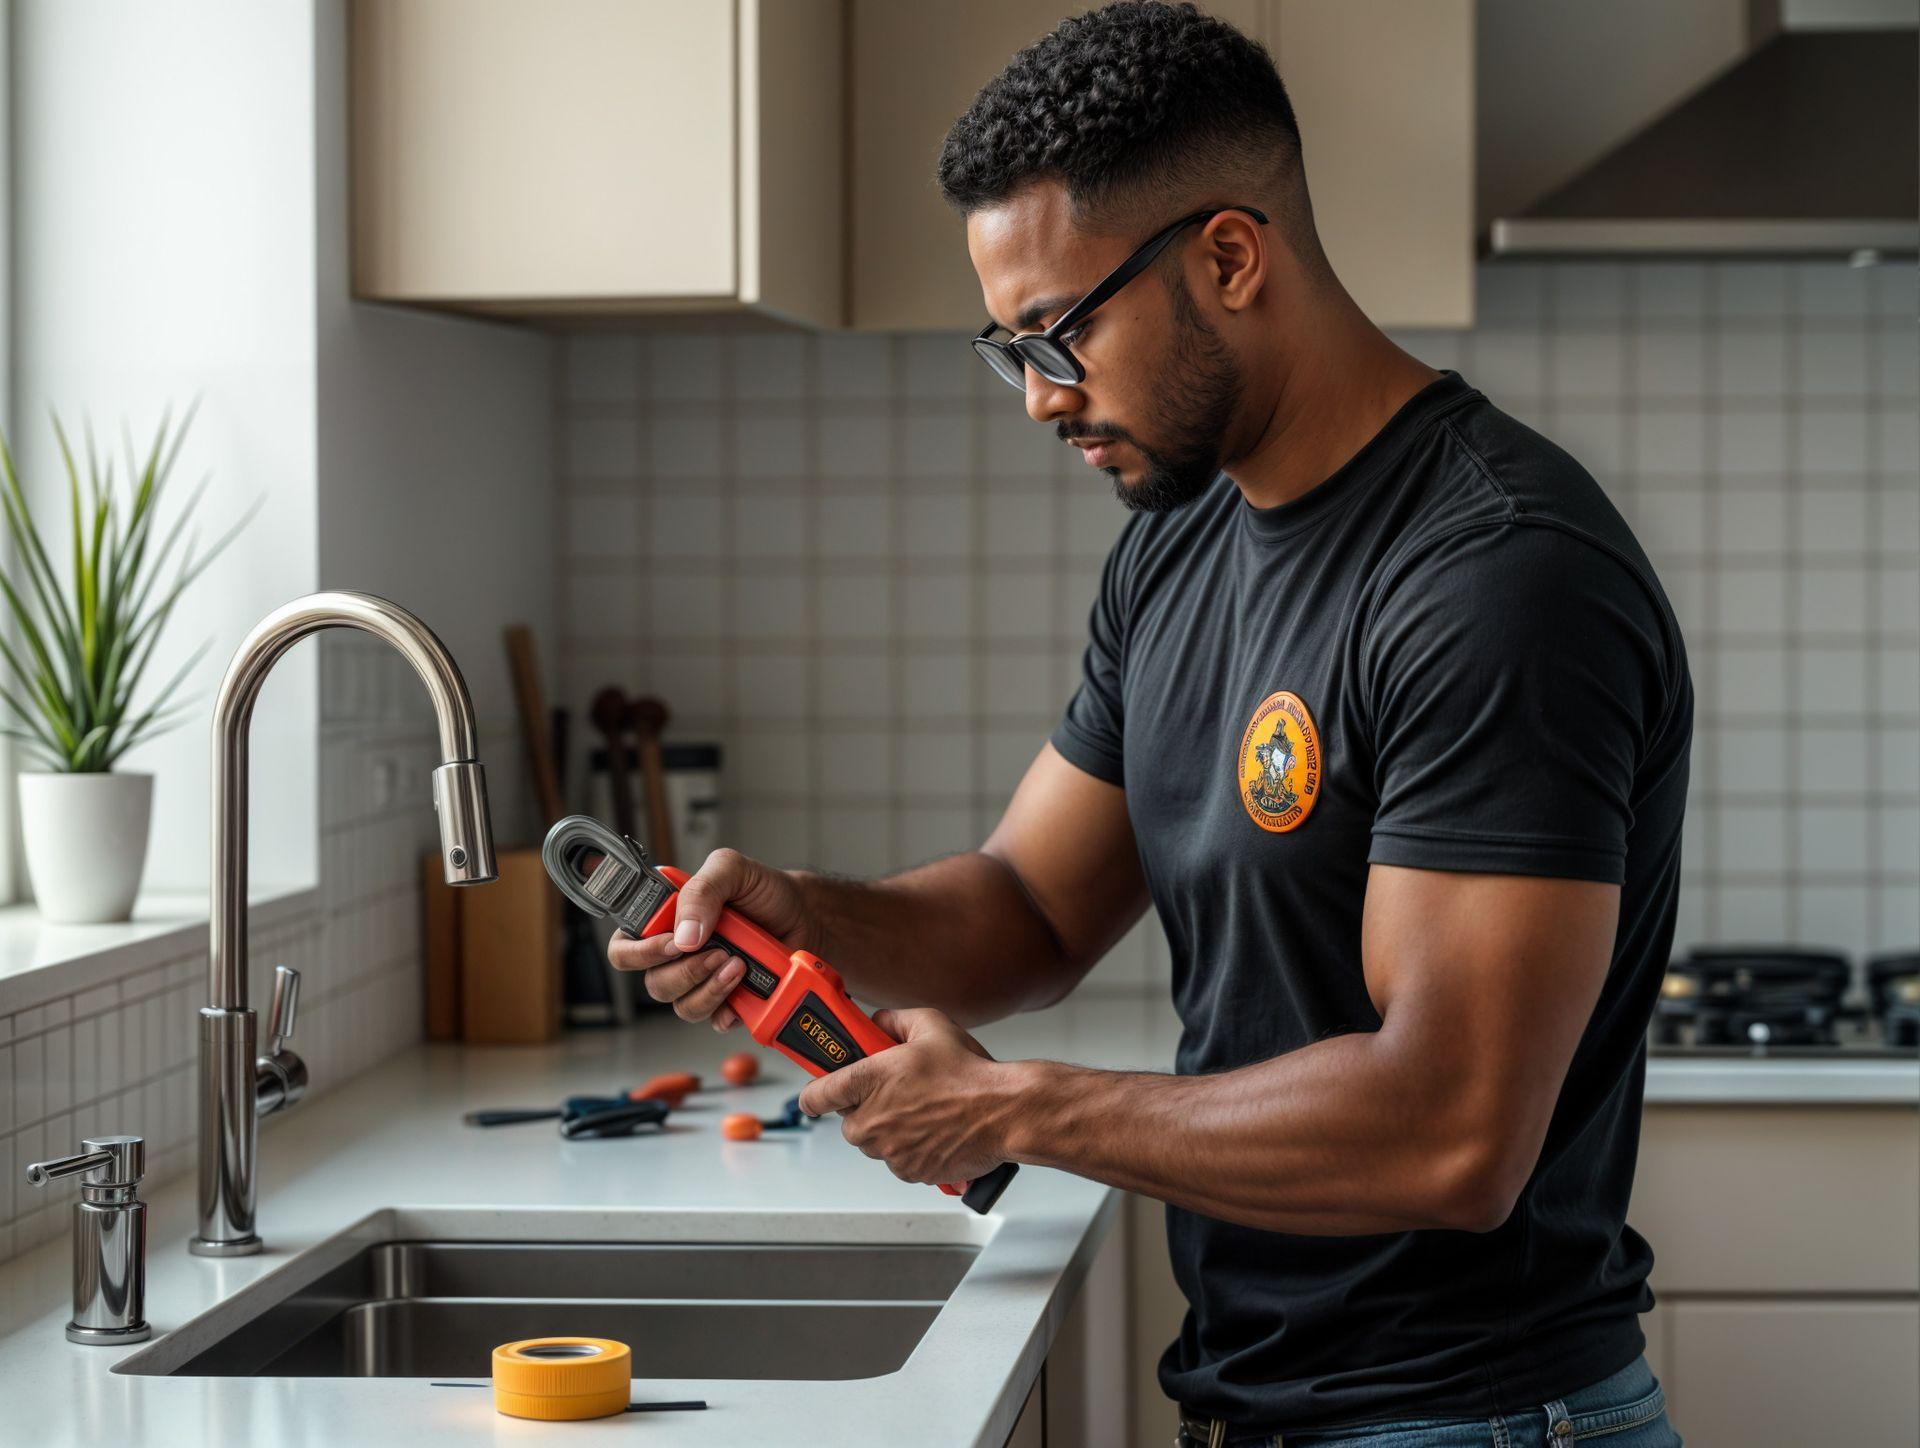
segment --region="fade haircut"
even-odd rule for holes
[[[1032,183],[1050,180],[1064,184],[1075,223],[1095,233],[1130,233],[1156,227],[1209,204],[1272,204],[1280,233],[1311,273],[1325,270],[1305,184],[1299,131],[1290,99],[1266,49],[1231,26],[1187,3],[1123,0],[1062,21],[1051,33],[1024,49],[982,89],[945,138],[937,171],[942,194],[963,216],[1004,202]]]

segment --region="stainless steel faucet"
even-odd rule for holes
[[[216,697],[212,730],[212,901],[210,931],[210,1004],[200,1011],[199,1230],[188,1246],[195,1255],[225,1257],[258,1253],[256,1156],[259,1117],[292,1105],[305,1090],[306,1066],[283,1042],[293,1031],[299,973],[280,966],[276,978],[272,1053],[257,1057],[257,1021],[248,1001],[247,922],[248,732],[254,703],[268,674],[292,644],[330,627],[357,627],[388,641],[416,668],[433,701],[443,761],[432,775],[445,878],[451,886],[483,883],[497,878],[491,826],[471,701],[462,676],[443,644],[419,618],[389,601],[356,592],[320,592],[289,602],[260,621],[235,653]]]
[[[81,1153],[28,1165],[26,1179],[37,1186],[68,1175],[81,1175],[80,1198],[73,1206],[72,1316],[65,1330],[69,1341],[90,1345],[123,1345],[147,1340],[152,1332],[143,1315],[147,1232],[146,1205],[136,1195],[144,1170],[144,1138],[132,1135],[115,1135],[84,1139]]]

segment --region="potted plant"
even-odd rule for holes
[[[120,496],[111,459],[103,467],[87,429],[85,481],[58,417],[51,420],[67,476],[71,539],[57,570],[39,531],[4,436],[0,438],[0,507],[12,555],[0,571],[8,627],[0,631],[0,697],[12,719],[4,731],[46,767],[19,775],[21,822],[28,871],[42,915],[61,924],[127,920],[144,870],[151,806],[153,776],[113,771],[127,751],[180,720],[188,707],[174,696],[211,641],[204,642],[158,691],[142,692],[141,681],[180,594],[247,524],[251,510],[204,552],[185,528],[210,480],[203,479],[169,528],[159,531],[157,509],[192,416],[191,409],[176,429],[163,417],[143,463],[126,440],[126,493]]]

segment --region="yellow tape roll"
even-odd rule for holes
[[[629,1404],[631,1388],[631,1354],[627,1345],[610,1339],[583,1337],[549,1337],[517,1341],[497,1347],[492,1354],[492,1380],[496,1411],[521,1418],[548,1421],[588,1419],[623,1412]]]

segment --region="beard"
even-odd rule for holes
[[[1194,304],[1182,278],[1170,288],[1178,334],[1166,374],[1158,388],[1149,419],[1154,437],[1170,440],[1151,447],[1117,426],[1094,424],[1071,428],[1063,421],[1056,430],[1063,441],[1070,438],[1123,440],[1139,451],[1147,466],[1138,482],[1126,483],[1117,468],[1106,468],[1118,500],[1132,512],[1163,513],[1183,507],[1203,495],[1219,474],[1226,433],[1242,399],[1243,379],[1231,353]]]

